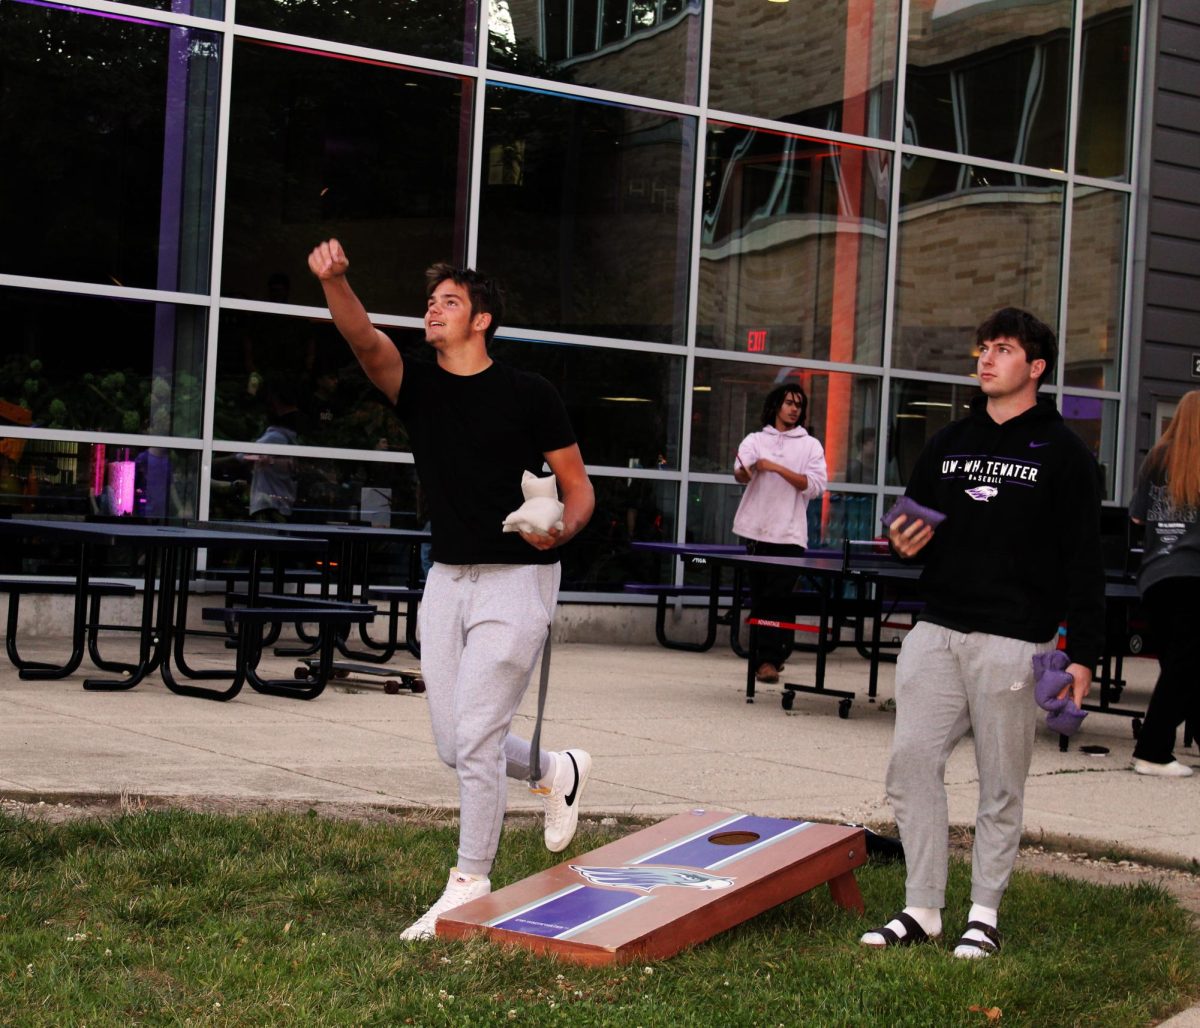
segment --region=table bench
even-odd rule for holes
[[[655,621],[655,636],[659,644],[666,648],[694,652],[704,652],[711,648],[715,641],[718,625],[728,625],[734,633],[740,621],[741,610],[750,602],[748,590],[740,588],[740,595],[735,595],[735,589],[730,586],[718,586],[715,593],[709,585],[645,583],[627,583],[624,587],[625,592],[636,595],[654,596],[656,600]],[[705,639],[700,642],[688,642],[669,638],[666,631],[666,619],[668,600],[682,597],[708,597],[710,602]],[[722,601],[730,604],[723,614],[719,611]],[[740,648],[734,643],[735,652]]]
[[[232,681],[224,689],[174,683],[170,688],[185,695],[222,701],[233,699],[247,681],[259,693],[311,700],[322,693],[333,669],[333,653],[339,630],[346,630],[351,624],[368,622],[376,616],[376,608],[372,605],[275,594],[263,594],[255,606],[225,606],[204,608],[202,614],[204,620],[232,623],[237,626],[236,662]],[[318,625],[318,659],[305,666],[304,674],[282,679],[263,679],[257,671],[265,644],[264,631],[272,624],[296,620]]]
[[[6,652],[22,679],[55,679],[69,676],[79,664],[78,660],[61,665],[26,660],[20,657],[17,647],[18,622],[21,595],[49,595],[76,596],[78,582],[75,578],[61,577],[30,578],[0,577],[0,591],[9,595],[6,635]],[[138,591],[134,583],[105,579],[89,579],[85,590],[88,602],[86,619],[72,636],[79,637],[85,632],[88,655],[101,670],[119,670],[120,666],[101,658],[98,652],[97,632],[102,629],[132,631],[129,626],[100,624],[100,602],[103,597],[134,597]]]

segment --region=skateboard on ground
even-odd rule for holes
[[[383,691],[390,695],[398,694],[403,688],[417,695],[425,692],[425,685],[419,669],[408,668],[404,669],[370,664],[335,661],[332,666],[330,679],[377,687],[378,683],[370,679],[386,679],[382,684]],[[316,668],[318,661],[314,658],[302,660],[302,666],[296,669],[295,674],[296,679],[306,679]]]

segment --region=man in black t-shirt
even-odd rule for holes
[[[594,493],[561,399],[546,379],[493,362],[486,350],[503,314],[503,296],[494,282],[474,271],[438,263],[427,271],[426,337],[436,360],[403,359],[391,340],[374,326],[346,280],[349,262],[336,239],[319,244],[309,256],[309,268],[320,281],[334,321],[372,382],[388,397],[409,431],[416,468],[432,520],[432,561],[419,614],[423,673],[435,742],[442,760],[457,771],[460,793],[459,857],[440,899],[400,936],[408,940],[432,937],[438,915],[487,893],[506,803],[506,777],[528,778],[534,756],[529,743],[508,731],[546,639],[557,596],[561,570],[556,549],[584,528],[594,509]],[[573,837],[592,758],[575,749],[538,755],[543,775],[533,790],[544,798],[546,846],[555,853],[565,848]],[[564,504],[563,529],[542,533],[503,534],[504,516],[522,505],[521,476],[527,470],[539,475],[545,462],[556,477]]]

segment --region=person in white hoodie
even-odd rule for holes
[[[797,384],[784,384],[773,389],[763,404],[761,430],[748,435],[739,446],[733,471],[737,482],[747,485],[733,522],[734,533],[746,540],[749,552],[759,556],[802,556],[807,548],[807,505],[824,491],[828,479],[823,445],[806,431],[807,397]],[[789,622],[795,617],[791,597],[799,574],[787,568],[752,570],[750,577],[752,617]],[[791,648],[793,632],[759,626],[757,636],[758,682],[775,683]]]

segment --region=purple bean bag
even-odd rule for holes
[[[1087,714],[1078,707],[1070,695],[1058,699],[1058,693],[1072,682],[1072,676],[1065,670],[1071,660],[1065,651],[1055,650],[1037,654],[1031,660],[1035,677],[1035,700],[1041,708],[1047,711],[1046,725],[1052,731],[1065,736],[1071,736],[1078,730]]]

